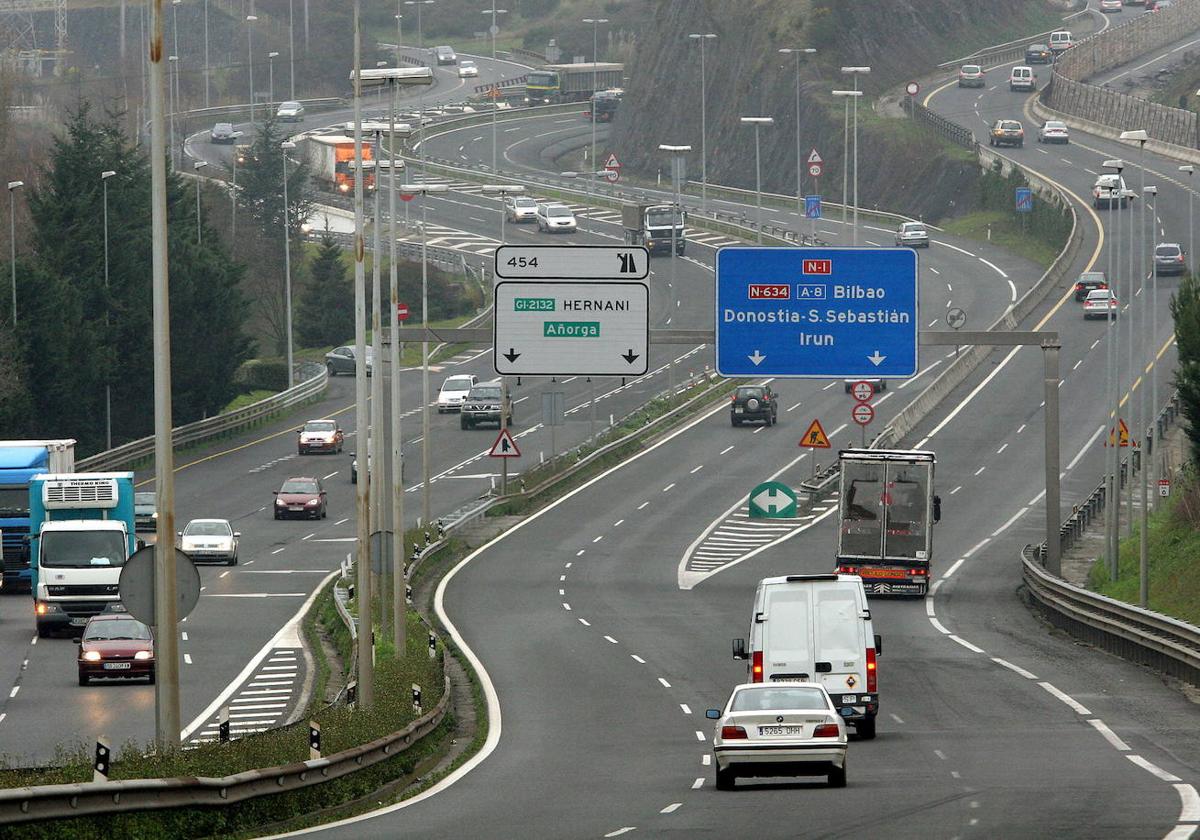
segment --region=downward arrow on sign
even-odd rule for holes
[[[515,352],[514,348],[510,347],[509,352],[502,355],[511,363],[515,362],[517,358],[522,354]]]
[[[759,350],[756,349],[753,355],[746,357],[757,367],[764,359],[765,361],[766,356],[761,354]]]
[[[626,354],[622,354],[622,358],[623,358],[628,362],[626,363],[632,364],[638,359],[640,354],[634,354],[631,347]]]
[[[880,354],[876,348],[873,355],[866,357],[876,366],[880,365],[887,357]]]

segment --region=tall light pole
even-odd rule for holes
[[[355,293],[356,427],[357,446],[361,451],[369,437],[369,421],[366,367],[366,297],[364,251],[364,195],[362,129],[362,76],[360,0],[353,1],[353,110],[355,157],[354,177],[355,265],[354,283]],[[358,617],[359,621],[357,668],[359,701],[366,707],[372,706],[374,698],[374,627],[372,609],[369,519],[369,501],[372,473],[368,463],[367,469],[361,470],[356,483],[356,556]]]
[[[762,245],[762,207],[760,145],[760,127],[774,125],[773,117],[753,116],[744,116],[739,118],[742,124],[753,126],[755,131],[756,194],[757,216],[757,243]]]
[[[506,195],[523,195],[526,187],[518,185],[483,185],[482,192],[487,195],[496,195],[500,197],[500,245],[504,245],[506,240],[505,231],[506,215],[503,200]],[[501,399],[500,425],[502,430],[507,430],[509,422],[508,414],[504,409],[509,403],[509,385],[507,377],[501,377],[502,394]],[[501,496],[507,495],[508,471],[508,459],[501,458]]]
[[[175,120],[175,112],[179,107],[180,95],[179,72],[179,49],[177,19],[179,6],[183,0],[172,0],[173,55],[169,59],[170,63],[171,75],[168,79],[168,83],[171,93],[171,143],[172,147],[171,151],[172,167],[177,168],[179,164],[176,160],[176,153],[174,136]]]
[[[150,5],[151,25],[148,44],[142,46],[149,54],[150,148],[152,199],[152,263],[153,389],[155,441],[154,467],[157,502],[156,544],[165,548],[173,546],[175,538],[174,507],[174,456],[171,430],[172,422],[169,283],[167,228],[167,178],[164,142],[165,121],[164,100],[165,70],[161,47],[163,36],[164,14],[162,3],[154,3]],[[154,564],[155,648],[157,676],[155,687],[156,738],[159,754],[179,748],[180,732],[178,602],[177,598],[175,551],[155,551]]]
[[[801,62],[804,55],[816,53],[816,48],[782,48],[778,51],[782,54],[794,54],[796,58],[795,67],[796,123],[796,151],[797,185],[796,194],[798,212],[803,206],[803,192],[802,183],[804,172],[800,133],[801,123]]]
[[[491,14],[491,24],[489,30],[491,37],[491,58],[494,63],[496,59],[496,37],[499,31],[496,15],[508,13],[506,9],[497,9],[494,0],[490,10],[483,10],[482,14]],[[496,118],[496,99],[492,100],[492,136],[491,151],[492,155],[491,168],[493,175],[497,172],[497,141]]]
[[[372,353],[377,368],[371,380],[371,422],[372,432],[369,438],[368,470],[373,463],[380,479],[384,474],[382,450],[383,438],[383,379],[381,306],[382,302],[381,263],[381,194],[380,165],[382,145],[382,128],[376,128],[374,135],[374,155],[375,188],[373,199],[373,244],[371,309]],[[373,530],[383,531],[383,484],[381,479],[376,486],[376,492],[372,494]]]
[[[397,337],[399,300],[398,293],[396,209],[396,146],[395,121],[397,106],[398,85],[392,82],[389,115],[389,283],[390,301],[389,324],[390,334],[389,357],[391,373],[391,447],[390,456],[392,487],[392,572],[391,576],[393,648],[398,659],[404,659],[406,648],[406,583],[404,559],[405,540],[402,419],[400,370],[400,343]],[[399,36],[397,46],[397,68],[399,65]],[[401,18],[397,15],[398,27]]]
[[[15,191],[24,186],[24,181],[8,181],[7,185],[10,197],[10,250],[11,256],[10,261],[12,285],[12,322],[15,329],[18,321],[17,314],[17,281],[15,239]]]
[[[1120,412],[1119,357],[1117,345],[1119,330],[1116,326],[1117,313],[1110,307],[1106,321],[1106,399],[1112,407],[1112,426],[1106,425],[1106,432],[1112,428],[1112,444],[1106,447],[1106,477],[1105,498],[1109,513],[1105,523],[1106,552],[1109,569],[1110,580],[1116,580],[1119,573],[1118,561],[1119,547],[1119,497],[1120,487],[1117,472],[1119,465],[1119,424]],[[1108,284],[1111,292],[1119,303],[1117,271],[1120,267],[1119,247],[1120,243],[1119,227],[1121,215],[1118,201],[1114,236],[1115,248],[1109,248]],[[1125,162],[1119,159],[1108,159],[1101,164],[1106,170],[1115,170],[1119,185]],[[1114,250],[1116,255],[1114,268]]]
[[[294,44],[294,0],[289,0],[289,99],[295,100],[295,79],[294,56],[295,51]]]
[[[1195,274],[1194,241],[1193,204],[1193,197],[1192,180],[1195,168],[1192,164],[1178,166],[1179,171],[1186,172],[1188,176],[1188,199],[1189,219],[1188,223],[1189,239],[1188,260],[1187,262],[1189,274]]]
[[[399,11],[401,6],[402,0],[397,0],[397,12],[394,16],[397,27],[397,36],[396,65],[398,68],[401,64],[402,32],[402,26],[403,16]]]
[[[431,476],[430,453],[430,420],[429,409],[430,395],[429,372],[429,348],[427,334],[422,334],[422,511],[421,524],[425,527],[429,527],[430,519],[430,482]],[[426,201],[422,201],[421,233],[422,237],[422,329],[428,331],[428,269],[427,248]],[[443,193],[447,191],[447,184],[406,184],[401,187],[401,193],[412,196],[419,195],[426,196],[431,193]],[[502,405],[501,415],[505,414]]]
[[[405,0],[405,5],[410,6],[415,6],[417,13],[418,39],[418,48],[423,50],[423,34],[421,12],[422,5],[432,5],[436,0]]]
[[[858,143],[857,120],[857,103],[862,94],[858,87],[858,76],[870,73],[871,68],[867,66],[850,66],[841,68],[842,72],[853,76],[855,94],[853,108],[853,163],[854,167],[853,186],[853,221],[852,244],[857,247],[858,233],[858,212],[859,208],[858,185]]]
[[[1130,469],[1126,498],[1129,513],[1128,524],[1128,536],[1132,538],[1134,531],[1133,500],[1133,475],[1132,471],[1135,453],[1133,447],[1140,446],[1142,419],[1139,403],[1134,400],[1133,391],[1142,375],[1135,366],[1134,346],[1135,342],[1132,313],[1135,298],[1132,284],[1135,272],[1141,276],[1140,286],[1144,289],[1146,272],[1140,259],[1135,261],[1135,254],[1142,253],[1135,249],[1132,219],[1130,230],[1130,275],[1129,314],[1127,331],[1128,341],[1128,362],[1130,374],[1130,415],[1134,418],[1130,424],[1132,431],[1130,436],[1131,444]],[[1139,146],[1140,191],[1136,195],[1143,198],[1141,213],[1142,237],[1146,239],[1146,204],[1144,200],[1145,182],[1145,171],[1144,148],[1149,137],[1147,131],[1139,130],[1121,131],[1118,139],[1128,142],[1137,142]],[[1145,456],[1143,452],[1137,455],[1140,460]],[[1145,307],[1144,296],[1139,306]],[[1140,464],[1144,470],[1146,464]],[[1138,409],[1137,416],[1133,414]]]
[[[592,103],[590,107],[591,141],[588,171],[592,173],[597,172],[599,168],[596,163],[596,128],[595,95],[598,83],[598,25],[610,22],[604,18],[586,18],[581,21],[593,26],[593,45],[592,62],[593,66]],[[587,179],[589,210],[590,208],[593,177]]]
[[[174,81],[177,77],[178,55],[168,55],[169,71],[167,80],[170,117],[169,123],[170,145],[170,161],[172,170],[176,168],[175,129],[175,112],[177,108],[175,94],[177,87]]]
[[[254,94],[253,71],[253,54],[252,37],[253,25],[259,18],[255,15],[251,14],[246,16],[248,45],[248,71],[250,103],[250,122],[253,127],[254,121]]]
[[[707,179],[706,162],[707,158],[706,143],[707,134],[706,127],[706,83],[705,44],[707,40],[716,39],[718,35],[711,33],[694,33],[688,35],[689,39],[699,42],[701,61],[701,142],[702,212],[707,212]]]
[[[106,292],[105,313],[106,341],[109,321],[107,294],[109,286],[109,238],[108,215],[108,193],[107,180],[117,174],[112,169],[101,172],[103,195],[104,264],[104,283]],[[106,419],[106,449],[112,449],[111,418],[111,384],[108,380],[108,371],[106,371],[105,395]]]
[[[273,93],[273,59],[279,56],[279,52],[275,51],[268,52],[269,74],[269,105],[273,105],[275,101]]]
[[[1157,313],[1154,313],[1150,344],[1150,363],[1146,366],[1146,310],[1156,303],[1156,291],[1152,291],[1153,298],[1148,304],[1145,293],[1145,276],[1142,280],[1142,300],[1140,308],[1140,337],[1143,351],[1137,355],[1142,361],[1138,367],[1143,370],[1149,368],[1150,383],[1154,398],[1147,410],[1146,388],[1144,382],[1139,397],[1139,413],[1142,421],[1138,431],[1142,446],[1140,493],[1139,564],[1139,584],[1140,606],[1148,608],[1149,585],[1148,568],[1148,518],[1149,508],[1148,489],[1152,458],[1150,448],[1159,444],[1150,431],[1151,417],[1157,395],[1155,386],[1156,372],[1153,356],[1156,339]],[[1153,260],[1154,238],[1144,233],[1143,248],[1149,259],[1153,276],[1152,289],[1157,290],[1157,271]],[[1151,198],[1157,194],[1157,187],[1152,185],[1142,188],[1143,208],[1143,219],[1146,215],[1145,208]]]
[[[205,93],[205,108],[210,107],[210,67],[209,44],[209,31],[208,0],[204,0],[203,10],[204,20],[204,71]]]
[[[290,260],[290,217],[288,191],[288,152],[295,149],[297,145],[292,141],[286,140],[281,143],[283,172],[283,224],[285,267],[286,352],[287,378],[288,389],[294,385],[293,347],[292,282]]]
[[[680,205],[680,192],[685,156],[692,151],[691,145],[676,145],[660,144],[657,149],[672,156],[672,178],[673,198],[671,226],[671,247],[669,281],[671,288],[677,289],[676,276],[678,257],[678,249],[677,234],[681,227],[682,217]],[[668,364],[671,389],[674,390],[674,372],[673,361],[669,359]],[[595,399],[593,391],[591,402],[594,416]],[[758,127],[756,123],[756,152]]]
[[[199,176],[199,171],[208,165],[207,161],[198,160],[193,162],[193,168],[196,175],[195,180],[196,217],[197,233],[197,245],[202,244],[201,203],[201,179]]]

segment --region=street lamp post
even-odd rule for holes
[[[601,18],[586,18],[581,21],[586,24],[591,24],[593,28],[593,51],[592,58],[593,70],[592,103],[590,107],[591,136],[590,153],[588,164],[588,172],[597,172],[596,157],[596,129],[595,94],[598,83],[598,26],[603,23],[608,23],[609,19]],[[588,205],[590,210],[593,177],[588,177],[587,184]]]
[[[389,323],[390,334],[389,357],[392,378],[390,383],[391,431],[390,465],[393,539],[392,538],[391,577],[393,648],[397,659],[404,659],[406,647],[406,583],[404,558],[405,542],[403,450],[400,368],[400,343],[397,338],[399,297],[398,289],[396,210],[396,145],[395,122],[397,107],[398,85],[392,82],[389,115],[389,146],[388,165],[389,187],[389,295],[390,302]],[[397,48],[397,66],[399,66],[399,48],[400,38],[398,33]]]
[[[203,8],[204,22],[204,72],[205,94],[205,108],[210,107],[210,64],[209,41],[209,31],[208,0],[204,0]]]
[[[672,155],[672,179],[673,197],[671,227],[671,243],[669,284],[672,289],[677,289],[676,276],[678,257],[677,234],[681,227],[682,215],[680,205],[680,195],[682,174],[686,154],[692,151],[691,145],[677,145],[659,144],[658,150]],[[668,361],[669,379],[673,393],[674,387],[674,360],[669,356]],[[592,412],[594,417],[594,391],[592,397]],[[756,150],[758,129],[756,124]]]
[[[294,0],[289,0],[289,99],[295,100],[294,40]]]
[[[772,126],[774,122],[772,117],[758,116],[744,116],[739,119],[742,124],[753,125],[755,132],[756,192],[757,218],[757,243],[762,245],[762,204],[760,150],[760,126]]]
[[[288,140],[281,143],[283,171],[283,220],[285,271],[286,349],[287,383],[289,389],[294,385],[293,350],[292,284],[290,258],[290,228],[288,186],[288,152],[296,148],[296,144],[292,141]]]
[[[1127,329],[1128,345],[1128,364],[1130,375],[1130,393],[1129,402],[1131,419],[1131,446],[1129,479],[1126,490],[1126,500],[1129,513],[1128,522],[1128,536],[1132,539],[1134,531],[1133,500],[1133,468],[1135,456],[1140,460],[1144,458],[1144,452],[1136,452],[1133,448],[1140,445],[1143,418],[1139,403],[1133,400],[1133,389],[1140,387],[1137,381],[1141,378],[1135,364],[1134,346],[1135,342],[1132,313],[1135,297],[1132,284],[1135,273],[1141,276],[1140,285],[1144,290],[1146,272],[1141,264],[1141,260],[1135,260],[1135,254],[1139,253],[1134,244],[1133,220],[1131,218],[1130,231],[1130,273],[1129,316]],[[1146,131],[1141,129],[1120,132],[1119,139],[1128,142],[1138,142],[1139,148],[1140,192],[1134,195],[1143,198],[1141,213],[1142,237],[1146,239],[1146,204],[1144,200],[1145,182],[1145,168],[1144,149],[1149,137]],[[1139,306],[1145,307],[1144,296]],[[1138,463],[1143,470],[1146,465]]]
[[[707,157],[706,146],[706,78],[705,55],[705,42],[712,39],[716,39],[718,35],[711,33],[690,33],[688,38],[698,42],[700,47],[701,65],[701,164],[702,186],[702,201],[701,206],[702,212],[707,212],[707,180],[706,161]]]
[[[858,76],[870,73],[871,68],[867,66],[841,67],[843,73],[851,75],[854,81],[853,128],[853,163],[854,167],[853,186],[853,221],[852,244],[857,247],[858,231],[858,212],[859,208],[858,185],[858,144],[857,121],[857,103],[862,94],[858,87]]]
[[[382,130],[378,127],[374,133],[374,155],[375,188],[373,199],[373,243],[371,311],[372,352],[377,369],[371,380],[371,415],[372,433],[369,438],[368,468],[374,463],[378,478],[384,476],[382,449],[383,441],[383,381],[381,304],[382,300],[381,265],[381,189],[380,166],[382,143]],[[374,530],[383,531],[383,505],[382,480],[376,484],[376,491],[371,494]]]
[[[804,55],[816,53],[816,48],[782,48],[778,51],[782,54],[794,54],[796,58],[795,67],[796,123],[796,184],[797,210],[800,211],[803,205],[803,194],[802,181],[804,173],[800,131],[801,123],[801,62]]]
[[[269,73],[269,89],[268,104],[270,105],[274,104],[273,87],[273,59],[279,55],[278,51],[271,51],[268,53]]]
[[[201,179],[199,176],[199,171],[209,165],[207,161],[198,160],[193,162],[193,168],[196,175],[195,180],[196,217],[197,233],[197,245],[202,244],[201,203]]]
[[[429,371],[429,348],[427,335],[422,334],[422,511],[421,524],[428,528],[430,520],[430,430],[429,402],[430,398]],[[427,202],[422,201],[421,233],[422,237],[422,328],[428,331],[428,277],[426,207]],[[401,193],[413,196],[447,192],[446,184],[406,184],[401,187]],[[501,416],[504,412],[502,407]]]
[[[109,321],[107,294],[109,286],[109,237],[108,214],[108,193],[107,180],[117,174],[112,170],[105,170],[101,174],[103,193],[103,221],[104,243],[104,283],[106,292],[105,311],[106,340]],[[106,419],[106,449],[112,449],[111,398],[111,384],[108,380],[108,371],[106,371],[105,395]]]
[[[175,129],[175,113],[177,106],[175,94],[177,86],[174,81],[177,77],[178,55],[171,55],[167,58],[169,63],[168,86],[168,93],[170,116],[169,125],[170,141],[170,152],[169,156],[172,170],[176,168]]]
[[[491,10],[483,10],[482,14],[491,15],[491,25],[489,31],[491,38],[491,58],[494,63],[496,59],[496,37],[499,31],[497,23],[497,15],[507,13],[507,9],[497,9],[493,0]],[[491,123],[492,132],[491,154],[492,152],[491,169],[493,176],[497,171],[497,142],[496,109],[497,101],[493,96],[492,107],[492,118]]]
[[[421,6],[434,4],[435,0],[405,0],[405,5],[410,6],[415,6],[417,13],[418,39],[418,48],[423,50],[423,34],[421,14]]]
[[[1148,607],[1149,583],[1148,574],[1148,516],[1149,510],[1148,487],[1152,461],[1151,446],[1157,446],[1158,442],[1151,431],[1151,413],[1155,410],[1157,394],[1155,385],[1156,369],[1154,362],[1154,347],[1157,337],[1157,311],[1152,316],[1152,328],[1150,346],[1149,374],[1152,397],[1149,411],[1146,406],[1146,389],[1143,384],[1139,400],[1142,425],[1137,430],[1142,442],[1142,454],[1140,490],[1139,579],[1140,604],[1144,609]],[[1140,307],[1140,332],[1142,347],[1141,360],[1145,362],[1146,309],[1153,308],[1156,302],[1157,272],[1153,257],[1153,238],[1144,233],[1144,249],[1149,257],[1152,274],[1152,300],[1147,304],[1145,293],[1145,277],[1142,278],[1142,302]],[[1142,187],[1143,219],[1148,200],[1157,195],[1157,186]],[[1146,365],[1138,364],[1144,369]]]
[[[248,44],[248,65],[250,104],[250,122],[253,127],[254,121],[254,94],[253,71],[253,52],[252,39],[253,23],[259,19],[256,15],[251,14],[246,16]]]
[[[1119,429],[1120,377],[1118,348],[1119,330],[1116,326],[1116,312],[1110,307],[1106,323],[1106,400],[1112,407],[1112,424],[1105,429],[1112,429],[1112,445],[1106,446],[1106,502],[1109,512],[1105,525],[1106,552],[1109,570],[1110,580],[1116,580],[1118,575],[1119,527],[1119,497],[1120,487],[1117,472],[1119,464]],[[1119,271],[1120,263],[1119,249],[1120,241],[1120,204],[1118,200],[1114,238],[1116,248],[1109,248],[1109,268],[1108,281],[1111,293],[1120,301],[1118,278],[1115,271]],[[1125,162],[1116,158],[1103,161],[1103,168],[1116,171],[1119,185]],[[1116,254],[1114,268],[1114,250]]]
[[[14,329],[18,323],[17,312],[17,283],[15,241],[15,199],[14,194],[16,190],[24,186],[24,181],[8,181],[7,185],[10,197],[10,250],[11,256],[10,261],[12,285],[12,320]]]
[[[504,245],[506,240],[505,229],[506,215],[502,199],[507,195],[520,195],[525,193],[525,187],[520,185],[505,185],[485,185],[481,188],[484,194],[499,196],[501,200],[500,209],[500,245]],[[502,388],[500,421],[501,429],[506,431],[509,421],[508,413],[504,409],[509,403],[508,377],[501,377]],[[508,459],[501,458],[501,495],[507,495],[508,469]]]
[[[1194,241],[1193,206],[1193,198],[1192,179],[1195,168],[1192,164],[1178,166],[1179,171],[1187,172],[1188,178],[1188,199],[1189,219],[1188,223],[1189,239],[1188,260],[1187,262],[1189,274],[1195,274]]]

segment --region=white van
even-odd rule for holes
[[[760,581],[756,589],[748,647],[745,639],[733,639],[733,659],[749,661],[747,682],[793,681],[818,683],[825,686],[840,714],[862,739],[874,738],[879,701],[877,690],[877,659],[882,649],[882,638],[874,633],[862,579],[858,575],[816,574],[767,578]]]
[[[1097,177],[1092,191],[1093,199],[1093,206],[1098,209],[1104,209],[1123,208],[1131,202],[1133,195],[1126,185],[1122,176],[1116,173],[1104,173]]]
[[[1037,77],[1032,68],[1028,66],[1020,65],[1012,68],[1010,72],[1010,79],[1009,81],[1010,91],[1032,91],[1036,90],[1036,85]]]
[[[1065,30],[1061,30],[1052,32],[1049,37],[1049,46],[1052,52],[1057,55],[1073,46],[1072,32]]]

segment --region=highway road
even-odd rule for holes
[[[1055,836],[1190,837],[1199,821],[1193,771],[1200,757],[1191,702],[1156,675],[1046,630],[1019,601],[1019,548],[1041,537],[1041,368],[1035,349],[995,355],[903,443],[936,449],[944,516],[935,536],[937,591],[927,601],[874,601],[875,628],[885,636],[879,674],[883,715],[877,740],[850,745],[850,788],[831,791],[806,782],[751,785],[731,795],[713,790],[702,709],[719,705],[744,668],[728,659],[728,639],[745,634],[754,582],[767,575],[829,570],[834,526],[820,518],[797,530],[793,538],[682,589],[678,565],[688,545],[752,486],[796,456],[785,427],[754,432],[729,429],[721,407],[630,462],[605,474],[469,558],[445,585],[440,605],[488,673],[495,704],[490,754],[454,781],[399,807],[322,830],[327,837],[456,836],[611,837],[625,834],[784,837],[796,836],[1005,837]],[[1104,324],[1085,322],[1064,288],[1023,326],[1058,330],[1062,338],[1064,507],[1100,480],[1105,413],[1096,400],[1104,375]],[[1069,147],[1051,152],[1031,146],[1011,154],[1077,194],[1086,237],[1077,268],[1106,262],[1111,214],[1091,214],[1086,207],[1096,159],[1114,154],[1118,145],[1079,135]],[[1001,88],[975,93],[935,89],[929,107],[961,116],[979,110],[981,121],[1023,113],[1024,99]],[[1155,213],[1160,236],[1182,237],[1187,203],[1182,189],[1162,178]],[[1159,330],[1150,345],[1164,347],[1171,329],[1160,293]],[[1174,358],[1168,347],[1157,368],[1162,396]],[[1147,158],[1152,178],[1174,171],[1172,162]],[[808,472],[802,460],[780,476],[794,484]],[[1140,315],[1141,295],[1122,318]],[[807,394],[805,382],[778,384]]]

